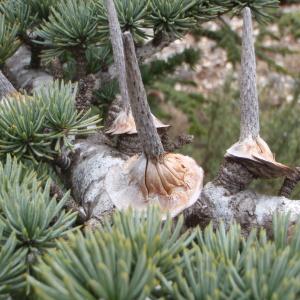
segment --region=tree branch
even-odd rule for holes
[[[13,85],[10,82],[4,75],[0,70],[0,100],[6,96],[12,93],[13,93],[17,92]]]
[[[21,46],[15,54],[9,59],[7,61],[5,65],[9,71],[16,84],[16,89],[25,89],[29,91],[36,89],[43,85],[52,81],[53,77],[45,71],[41,69],[27,69],[30,62],[31,57],[31,53],[29,49],[25,46]]]
[[[269,230],[272,223],[272,217],[274,213],[282,213],[284,214],[291,213],[291,221],[293,222],[298,220],[300,216],[300,201],[296,201],[281,197],[261,195],[249,190],[242,191],[233,195],[225,188],[210,182],[204,188],[196,204],[184,211],[185,220],[188,227],[200,225],[202,228],[210,222],[217,226],[222,220],[227,225],[231,224],[234,221],[238,222],[244,230],[244,234],[248,234],[253,227],[263,227]]]
[[[295,201],[282,197],[261,195],[249,190],[239,191],[232,193],[230,187],[226,188],[214,182],[209,182],[203,189],[201,194],[197,201],[194,205],[183,212],[187,227],[199,225],[204,227],[210,222],[216,225],[223,221],[228,225],[234,221],[240,223],[246,235],[252,227],[263,227],[269,229],[271,225],[273,212],[286,213],[291,212],[292,221],[299,219],[300,215],[300,201]],[[107,176],[109,169],[114,168],[114,172],[122,172],[122,166],[127,158],[119,152],[105,144],[105,140],[98,136],[88,140],[79,142],[75,145],[76,151],[76,156],[70,168],[71,172],[71,185],[74,196],[88,214],[95,219],[102,220],[105,215],[113,213],[115,208],[112,200],[109,195],[107,182],[109,178]]]

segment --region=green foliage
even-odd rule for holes
[[[59,251],[51,252],[40,261],[39,265],[35,268],[37,280],[31,277],[30,282],[34,285],[36,293],[39,299],[125,299],[145,299],[151,290],[155,285],[154,274],[155,276],[155,269],[151,258],[146,258],[145,250],[141,249],[137,258],[133,258],[133,250],[129,240],[120,235],[112,235],[108,232],[102,233],[98,232],[93,235],[90,231],[85,238],[80,234],[69,236],[69,242],[62,241],[57,246]],[[52,274],[51,270],[55,265],[56,272]],[[68,260],[68,266],[63,262]]]
[[[35,161],[43,159],[52,159],[61,149],[64,146],[72,148],[72,144],[70,140],[70,136],[76,136],[94,132],[98,128],[94,125],[100,121],[98,116],[88,117],[89,112],[77,112],[75,108],[75,101],[76,87],[73,92],[73,87],[69,84],[54,82],[55,83],[42,88],[32,96],[27,96],[15,95],[3,100],[0,104],[0,110],[2,117],[0,121],[0,131],[1,135],[0,144],[0,154],[3,158],[9,153],[18,158],[29,159]]]
[[[198,0],[196,3],[195,11],[197,20],[201,22],[203,22],[211,19],[216,17],[221,14],[227,11],[227,8],[222,5],[221,1],[215,3],[215,1],[203,0]]]
[[[100,66],[106,57],[99,46],[109,47],[110,43],[106,9],[103,0],[42,0],[5,0],[0,3],[0,12],[5,15],[7,21],[13,26],[18,25],[18,33],[22,41],[37,51],[32,53],[32,64],[39,64],[40,51],[43,49],[41,56],[48,65],[55,56],[63,58],[67,51],[78,61],[78,56],[83,56],[86,61],[91,62],[88,71],[97,72],[97,59]],[[269,7],[276,7],[277,0],[230,1],[208,0],[195,0],[191,1],[183,0],[117,0],[115,2],[122,31],[130,30],[137,44],[143,44],[153,31],[155,42],[159,42],[161,37],[167,34],[173,37],[178,37],[194,28],[197,22],[207,21],[229,11],[235,14],[239,13],[241,9],[247,5],[251,7],[255,15],[259,20],[268,18]],[[106,67],[111,62],[106,62]]]
[[[152,0],[151,3],[152,12],[150,16],[151,23],[153,24],[154,34],[159,35],[165,32],[177,37],[184,32],[192,28],[195,24],[195,20],[187,15],[188,10],[195,5],[195,1],[177,0],[167,0],[163,1],[157,0]]]
[[[278,8],[279,0],[233,0],[235,1],[229,0],[213,0],[212,2],[219,5],[223,6],[227,11],[231,11],[232,14],[239,14],[244,7],[250,7],[252,12],[254,16],[258,22],[265,22],[271,19],[271,14],[274,9]]]
[[[59,0],[42,0],[44,1],[36,0],[4,0],[0,5],[0,10],[7,18],[10,23],[17,24],[20,26],[19,33],[26,36],[26,31],[30,29],[33,30],[34,26],[39,25],[42,20],[47,19],[50,13],[51,7],[54,7]]]
[[[240,63],[241,55],[241,45],[242,41],[240,35],[230,27],[230,24],[226,23],[224,19],[221,19],[222,21],[219,28],[215,30],[208,29],[202,28],[197,28],[191,32],[198,40],[202,37],[206,37],[216,42],[219,48],[223,48],[226,52],[228,61],[232,63],[234,67],[235,66]],[[255,45],[256,55],[258,59],[267,63],[269,67],[277,72],[285,74],[289,74],[289,71],[279,64],[270,55],[274,53],[284,55],[290,54],[293,52],[287,47],[283,46],[265,46],[264,39],[266,37],[270,37],[274,40],[278,40],[278,37],[273,35],[265,28],[265,24],[260,26],[260,31],[257,37],[257,40]]]
[[[279,27],[281,31],[282,35],[283,34],[291,33],[295,38],[300,38],[300,14],[297,10],[296,12],[294,12],[283,14],[279,21]]]
[[[299,235],[300,225],[299,221],[294,227],[292,235],[288,230],[289,216],[274,215],[273,226],[273,241],[267,239],[265,229],[258,233],[253,229],[248,238],[244,238],[239,225],[233,224],[228,228],[222,223],[214,230],[212,224],[203,231],[197,229],[180,237],[181,222],[176,225],[172,233],[170,220],[163,224],[157,211],[150,208],[145,216],[138,213],[118,213],[114,220],[114,226],[107,225],[95,232],[88,231],[85,235],[78,233],[69,235],[69,239],[57,242],[57,248],[41,258],[29,280],[34,289],[38,299],[95,299],[155,299],[247,299],[295,299],[300,291],[298,282],[300,277]]]
[[[168,286],[173,299],[292,299],[296,299],[300,289],[298,282],[300,275],[299,250],[299,237],[297,233],[300,229],[299,222],[294,229],[294,233],[288,243],[288,216],[281,216],[275,215],[273,223],[274,242],[269,241],[266,237],[266,233],[263,229],[258,235],[254,229],[246,240],[241,237],[241,230],[239,226],[233,224],[227,233],[222,223],[214,234],[212,226],[207,227],[204,232],[198,231],[196,243],[191,249],[186,251],[183,256],[184,263],[181,268],[177,268],[177,275],[174,286]]]
[[[112,64],[113,62],[113,58],[111,49],[107,46],[91,46],[87,49],[86,54],[86,56],[88,73],[96,73],[101,70],[103,71],[107,70],[108,66]]]
[[[51,134],[58,138],[55,148],[56,152],[60,150],[61,145],[72,147],[72,143],[69,138],[70,136],[83,135],[95,132],[95,127],[99,120],[98,115],[90,117],[89,116],[90,111],[84,112],[85,111],[77,112],[75,105],[75,100],[77,91],[77,87],[74,88],[71,83],[65,84],[62,82],[57,81],[52,84],[38,90],[34,95],[35,99],[47,108],[46,112],[44,114],[45,118],[44,127],[50,130]]]
[[[27,251],[26,249],[17,249],[17,242],[15,234],[12,233],[8,238],[5,238],[4,231],[4,227],[2,223],[0,226],[0,290],[0,299],[8,299],[10,294],[15,294],[25,286],[25,270],[26,272],[25,262]]]
[[[63,236],[70,230],[70,226],[75,222],[76,217],[76,213],[66,212],[62,209],[69,197],[68,193],[57,203],[56,199],[49,196],[50,192],[50,181],[48,181],[44,189],[40,187],[40,182],[36,179],[31,182],[30,188],[23,185],[17,185],[11,186],[9,191],[3,192],[0,198],[0,204],[4,215],[3,220],[8,230],[14,232],[19,242],[26,247],[39,250],[53,246],[54,239]]]
[[[71,235],[67,242],[63,241],[57,244],[58,250],[42,258],[35,270],[36,279],[31,276],[30,280],[34,287],[39,299],[74,299],[144,299],[155,291],[159,278],[166,281],[172,277],[174,264],[180,264],[180,252],[189,245],[194,236],[187,233],[180,235],[182,224],[182,218],[172,230],[172,220],[169,218],[164,224],[157,209],[150,208],[146,214],[129,211],[125,214],[120,212],[115,214],[112,227],[108,222],[101,231],[94,233],[88,232],[85,237],[79,233]],[[51,272],[53,265],[57,266],[55,273]],[[63,262],[69,260],[68,266]],[[57,286],[58,281],[62,283]]]
[[[16,97],[12,96],[2,101],[0,105],[0,110],[2,117],[0,121],[0,130],[1,134],[0,147],[0,155],[3,157],[10,153],[18,158],[24,157],[25,158],[30,158],[34,159],[43,157],[51,159],[53,152],[50,147],[51,141],[54,137],[52,135],[43,133],[45,117],[46,107],[38,106],[36,102],[29,96],[22,96]]]
[[[53,56],[61,56],[66,51],[78,51],[78,47],[84,49],[99,42],[101,36],[98,27],[96,16],[96,8],[93,0],[84,1],[86,0],[68,0],[66,1],[60,1],[51,11],[48,21],[41,25],[40,30],[38,30],[38,35],[42,40],[41,44],[51,48],[50,50],[45,50],[43,56],[46,61],[50,61]]]
[[[54,239],[64,236],[72,230],[76,217],[76,213],[66,212],[63,208],[69,196],[66,194],[58,203],[56,199],[49,196],[50,180],[44,186],[32,169],[7,156],[5,164],[0,163],[0,186],[1,184],[0,196],[0,299],[6,299],[19,293],[20,299],[24,299],[26,293],[25,288],[27,285],[25,273],[30,271],[31,265],[34,261],[34,256],[40,254],[44,251],[54,246]]]
[[[190,126],[189,133],[194,134],[200,137],[203,137],[203,133],[204,127],[199,121],[199,117],[198,113],[205,100],[201,94],[196,94],[177,91],[174,89],[174,85],[177,81],[168,79],[163,81],[157,82],[152,86],[164,93],[166,100],[171,102],[174,106],[184,112],[188,118]]]
[[[13,160],[8,156],[4,165],[0,163],[1,188],[0,197],[0,202],[1,222],[5,225],[6,231],[14,233],[20,245],[26,248],[37,248],[40,250],[45,247],[49,247],[53,245],[53,240],[66,234],[75,220],[77,214],[70,212],[66,212],[62,209],[69,197],[68,193],[58,202],[53,198],[50,197],[50,183],[49,179],[44,187],[41,181],[37,179],[37,173],[29,169],[29,170],[22,164],[18,163],[16,159]]]
[[[38,20],[48,19],[48,18],[50,14],[52,6],[53,8],[57,4],[59,0],[42,0],[44,1],[36,0],[25,0],[26,4],[30,7],[33,12],[33,14],[37,16]]]
[[[10,25],[6,23],[6,21],[5,17],[1,14],[0,15],[0,67],[4,64],[7,59],[14,54],[14,53],[18,48],[20,44],[16,37],[17,35],[18,30],[18,26],[16,25],[10,26]]]
[[[26,35],[26,30],[32,27],[35,21],[36,15],[32,12],[31,7],[27,5],[26,1],[20,0],[8,0],[1,3],[0,4],[0,10],[2,14],[4,14],[8,22],[13,25],[18,23],[18,33],[22,36]]]
[[[156,207],[152,207],[147,210],[147,214],[134,212],[130,210],[125,213],[116,213],[113,218],[113,226],[108,223],[103,229],[109,231],[112,235],[116,235],[117,232],[129,240],[132,246],[132,250],[135,257],[138,257],[141,250],[145,250],[147,258],[151,258],[156,265],[157,269],[156,271],[159,275],[159,277],[164,277],[168,279],[172,278],[173,268],[172,264],[179,260],[179,255],[185,247],[189,246],[194,236],[194,235],[188,232],[181,234],[181,230],[183,225],[183,217],[181,216],[178,220],[176,226],[173,223],[171,218],[169,218],[164,222],[161,221],[161,215]]]
[[[129,31],[132,33],[133,37],[136,42],[141,42],[145,40],[148,36],[144,29],[150,26],[147,24],[146,20],[149,13],[149,0],[116,0],[115,3],[119,21],[122,31]],[[103,0],[97,1],[98,13],[97,17],[99,21],[100,26],[103,37],[103,42],[109,43],[109,31],[107,15],[106,7]]]
[[[27,168],[23,165],[18,163],[16,159],[12,159],[10,155],[9,154],[6,158],[5,164],[0,163],[0,184],[1,188],[0,193],[0,197],[1,197],[5,194],[3,193],[8,193],[11,187],[19,186],[23,185],[22,186],[29,189],[31,185],[31,183],[34,179],[36,176],[35,172],[31,169]]]

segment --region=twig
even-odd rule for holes
[[[125,59],[121,28],[119,23],[116,9],[113,0],[106,0],[106,5],[108,13],[109,27],[114,59],[115,67],[117,74],[122,101],[121,103],[124,107],[123,106],[124,110],[128,112],[130,110],[130,106],[127,86],[126,77],[126,72]]]
[[[125,32],[123,36],[125,53],[127,75],[127,79],[128,93],[130,98],[130,102],[132,111],[135,121],[138,133],[144,152],[148,158],[155,158],[159,157],[164,153],[164,149],[159,136],[156,129],[150,109],[149,105],[148,105],[146,92],[144,87],[140,71],[137,58],[135,52],[135,48],[132,36],[130,32]]]
[[[252,20],[250,8],[246,7],[243,11],[243,16],[244,22],[242,44],[243,42],[242,51],[241,74],[241,97],[240,101],[241,111],[240,138],[242,140],[251,137],[255,139],[259,136],[260,127],[259,124],[259,108],[257,91],[256,82],[256,65],[255,52],[253,38]]]

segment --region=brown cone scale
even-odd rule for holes
[[[225,156],[241,164],[249,170],[254,176],[267,179],[285,176],[289,175],[293,170],[289,167],[276,161],[274,156],[266,142],[262,138],[258,137],[256,139],[252,138],[248,138],[238,142],[228,149]]]

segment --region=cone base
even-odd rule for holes
[[[149,163],[144,155],[134,156],[124,163],[122,171],[117,173],[116,169],[112,168],[107,175],[105,182],[106,188],[112,201],[117,208],[121,210],[131,207],[138,210],[145,210],[148,205],[158,205],[161,209],[164,219],[168,214],[172,217],[174,217],[187,208],[196,202],[201,192],[203,185],[203,171],[192,158],[178,154],[169,153],[162,159],[167,162],[157,162],[166,166],[175,177],[168,178],[167,172],[154,164],[149,168]],[[174,168],[170,170],[170,165],[174,163]],[[179,171],[178,176],[174,173],[177,169]],[[155,175],[153,172],[159,172]],[[185,170],[184,174],[181,170]]]
[[[262,138],[258,137],[256,139],[250,138],[245,139],[235,144],[226,151],[225,157],[229,158],[243,165],[252,173],[256,176],[262,178],[267,178],[267,179],[285,176],[289,175],[293,170],[287,166],[276,161],[274,156],[266,142]]]

